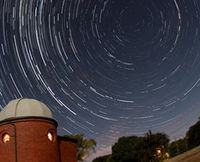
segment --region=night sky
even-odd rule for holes
[[[11,99],[25,97],[38,99],[49,106],[59,124],[58,130],[59,134],[71,134],[84,133],[87,138],[95,138],[98,143],[98,150],[104,149],[112,145],[120,136],[143,135],[149,130],[153,132],[166,132],[172,140],[183,137],[188,128],[200,117],[200,0],[194,0],[0,0],[0,108],[3,108]]]

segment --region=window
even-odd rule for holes
[[[5,133],[2,138],[4,144],[5,143],[6,143],[10,141],[10,135],[6,133]]]
[[[48,132],[48,134],[47,135],[49,140],[52,141],[53,141],[53,133],[52,132]]]

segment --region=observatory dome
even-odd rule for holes
[[[46,105],[39,101],[34,99],[22,98],[20,99],[16,99],[9,102],[8,105],[5,106],[0,113],[0,121],[7,119],[13,118],[26,117],[43,117],[53,119],[52,114],[50,110]]]

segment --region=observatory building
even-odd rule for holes
[[[9,102],[7,106],[0,112],[0,162],[76,162],[76,156],[77,150],[76,145],[76,141],[62,137],[57,135],[57,122],[53,119],[52,114],[49,108],[44,104],[34,99],[28,99],[25,98],[21,99],[17,99]]]

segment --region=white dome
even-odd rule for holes
[[[0,121],[4,120],[5,119],[11,118],[24,117],[44,117],[53,119],[52,114],[50,110],[46,105],[41,102],[34,99],[22,98],[21,99],[17,99],[10,101],[0,113]]]

